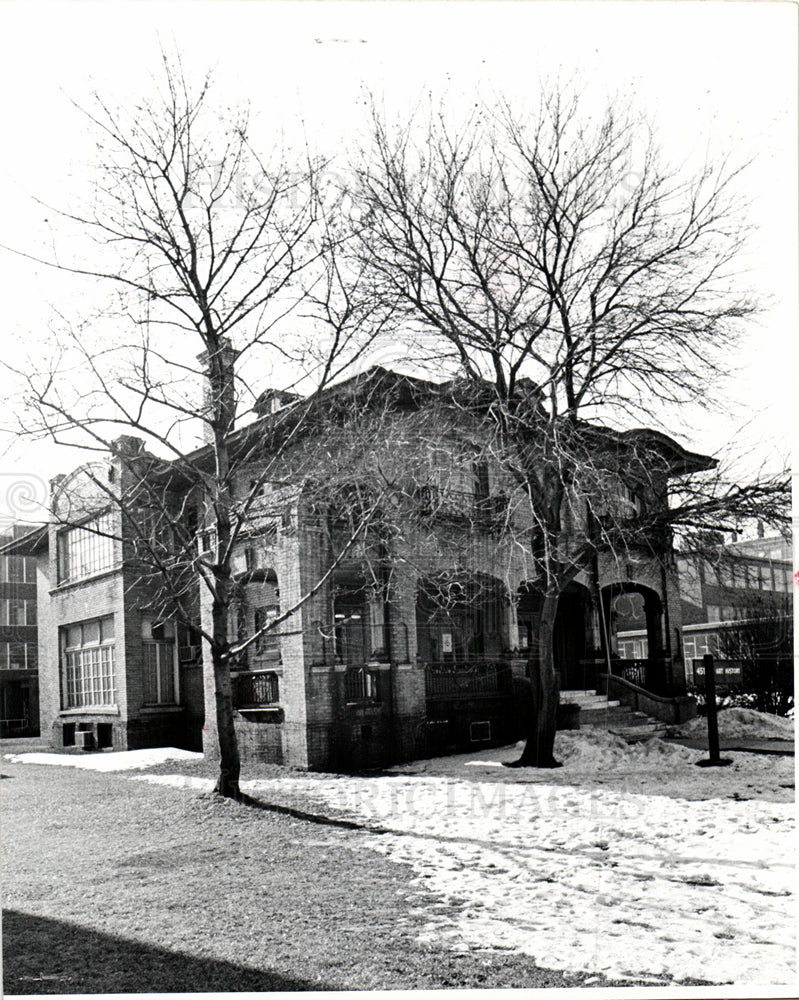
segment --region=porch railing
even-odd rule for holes
[[[243,672],[231,677],[233,692],[233,704],[236,709],[258,707],[279,703],[279,679],[277,673],[261,671],[262,672]]]
[[[483,496],[470,492],[444,488],[433,484],[423,484],[416,489],[416,502],[420,511],[425,514],[450,520],[469,521],[484,527],[492,527],[501,521],[506,515],[508,507],[508,499],[502,495]]]
[[[376,703],[381,701],[378,673],[362,667],[348,668],[345,674],[345,695],[347,703],[358,702]]]
[[[612,672],[623,679],[628,681],[633,684],[646,690],[650,689],[650,664],[648,659],[616,659],[612,661]]]
[[[483,662],[459,665],[439,663],[428,664],[425,669],[426,697],[431,698],[466,698],[478,695],[497,695],[511,692],[512,672],[509,664],[500,662]]]

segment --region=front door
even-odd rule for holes
[[[566,591],[559,598],[553,636],[555,666],[559,676],[561,690],[581,690],[585,687],[584,668],[581,661],[585,659],[586,645],[585,606],[582,594]]]

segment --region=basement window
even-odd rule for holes
[[[490,721],[479,721],[470,723],[470,742],[483,742],[491,740],[491,726]]]

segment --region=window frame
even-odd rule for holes
[[[162,621],[154,624],[151,616],[143,616],[141,624],[142,646],[142,691],[143,707],[174,707],[179,705],[179,679],[177,633],[177,628],[171,620]],[[154,665],[155,685],[151,686],[150,673]],[[148,656],[155,655],[155,665],[148,663]]]
[[[117,566],[118,561],[116,536],[114,532],[114,517],[112,511],[107,511],[81,524],[59,531],[57,538],[57,585],[66,585],[82,581],[112,570]],[[78,570],[74,564],[81,563]]]
[[[114,615],[108,615],[63,625],[59,628],[59,638],[62,684],[62,704],[65,711],[93,710],[98,708],[116,709],[117,688],[116,667],[116,625]],[[80,629],[80,644],[70,645],[70,630]],[[98,625],[98,640],[87,639],[86,634],[90,626]],[[96,690],[101,694],[100,700],[93,699]],[[103,699],[108,693],[108,700]]]

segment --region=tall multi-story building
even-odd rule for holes
[[[258,403],[259,420],[233,432],[228,443],[237,460],[233,495],[246,509],[233,551],[233,613],[229,620],[230,666],[236,725],[245,756],[315,768],[366,766],[513,739],[514,682],[537,655],[537,617],[541,609],[540,568],[530,544],[533,522],[517,485],[486,445],[489,423],[452,402],[455,389],[376,368],[325,391],[312,417],[293,398],[267,392]],[[42,730],[55,746],[140,747],[166,744],[216,750],[214,682],[205,635],[211,631],[212,600],[200,577],[216,542],[205,515],[208,499],[199,483],[185,481],[182,464],[159,462],[134,438],[120,438],[109,456],[53,481],[53,520],[39,548]],[[670,541],[662,532],[644,537],[631,531],[621,550],[595,548],[561,596],[553,641],[562,689],[586,689],[603,667],[607,629],[600,610],[619,595],[634,594],[642,601],[650,646],[645,683],[660,695],[681,695],[686,687],[682,660],[673,640],[682,627],[677,582],[663,554]],[[667,478],[711,464],[664,435],[644,429],[617,433],[592,427],[597,452],[614,456],[603,478],[603,509],[622,508],[632,520],[665,504]],[[159,539],[158,506],[171,510],[170,530],[162,533],[164,564],[186,566],[178,601],[164,602],[142,552]],[[133,510],[108,499],[132,494],[143,476],[164,484],[157,503]],[[585,498],[575,497],[567,513],[575,546],[590,531]],[[189,456],[195,466],[212,465],[212,452],[206,447]],[[358,413],[357,432],[346,422]]]
[[[36,560],[30,549],[31,540],[42,535],[41,529],[20,525],[12,525],[0,535],[0,733],[3,737],[39,735],[38,653]]]

